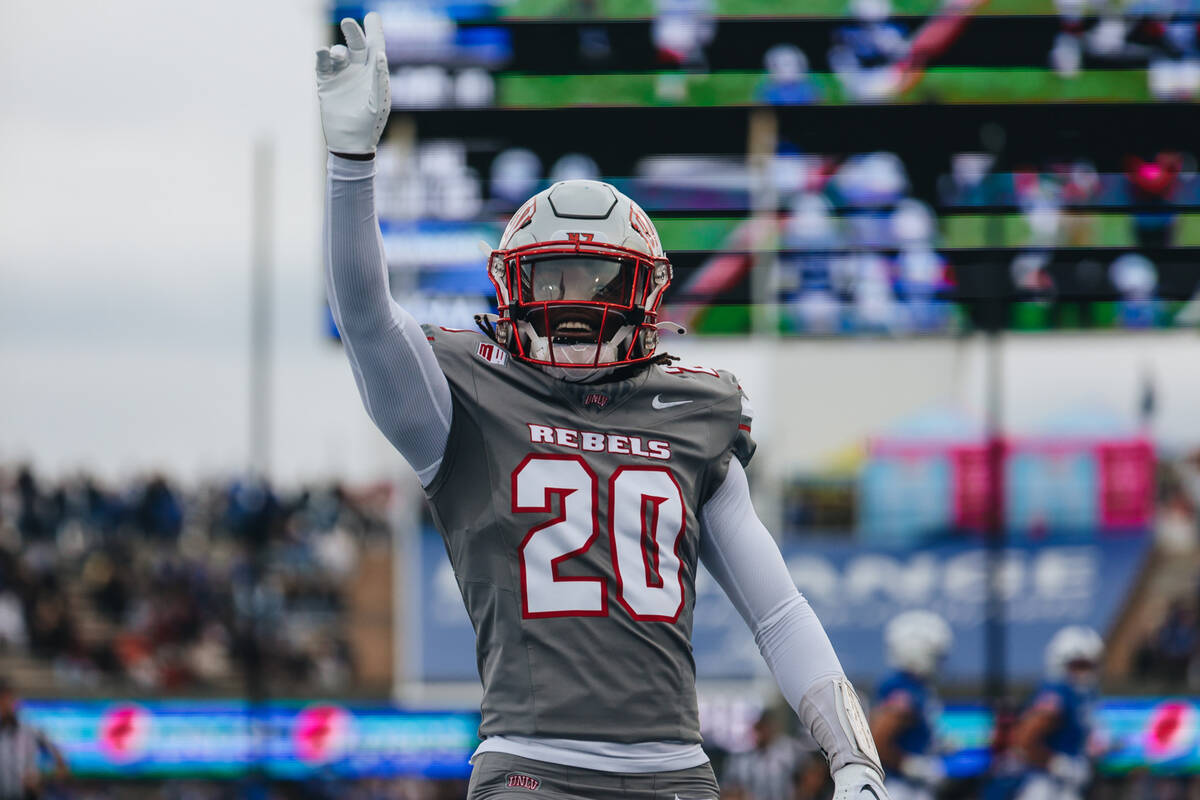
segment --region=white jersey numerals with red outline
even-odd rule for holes
[[[608,615],[607,582],[603,577],[561,576],[559,565],[588,551],[599,535],[599,479],[580,455],[536,454],[527,456],[512,474],[512,509],[514,513],[555,513],[556,517],[530,529],[519,547],[523,616],[529,618]],[[607,481],[608,531],[619,604],[636,620],[675,622],[684,606],[682,564],[679,552],[685,529],[685,514],[682,491],[672,472],[664,466],[620,466]]]

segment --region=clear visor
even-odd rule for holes
[[[630,305],[632,290],[633,262],[599,257],[568,256],[564,257],[552,257],[535,260],[521,260],[521,302],[595,302]]]

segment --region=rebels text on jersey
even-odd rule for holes
[[[452,390],[453,420],[441,468],[426,490],[477,637],[477,663],[484,689],[480,735],[519,735],[618,741],[700,741],[690,640],[699,544],[698,511],[723,479],[732,456],[747,463],[753,452],[749,411],[736,380],[726,373],[708,369],[652,366],[627,379],[603,384],[571,384],[516,360],[499,356],[496,345],[478,334],[427,327],[426,333]]]

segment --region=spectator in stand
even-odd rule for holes
[[[82,576],[83,583],[88,589],[92,603],[101,616],[111,624],[120,624],[125,618],[129,605],[129,588],[122,570],[116,570],[111,559],[105,552],[99,552],[92,555],[85,563]]]
[[[0,646],[4,649],[23,649],[27,643],[27,636],[23,610],[20,600],[14,592],[6,589],[0,592]]]
[[[146,534],[157,538],[173,540],[178,537],[182,526],[182,509],[174,492],[163,477],[155,475],[143,488],[135,513],[139,526]]]
[[[1148,635],[1136,657],[1136,673],[1140,679],[1163,683],[1170,687],[1188,686],[1194,689],[1200,682],[1200,621],[1193,606],[1188,601],[1180,599],[1171,604],[1161,624]]]
[[[1190,668],[1200,646],[1200,633],[1195,612],[1189,605],[1181,600],[1172,605],[1165,621],[1158,634],[1157,649],[1160,655],[1164,677],[1176,684],[1186,680]]]

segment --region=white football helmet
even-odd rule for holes
[[[1061,680],[1070,678],[1070,666],[1078,665],[1087,670],[1093,671],[1098,667],[1104,646],[1101,636],[1092,628],[1084,626],[1068,626],[1057,631],[1048,644],[1045,651],[1046,670],[1048,677]]]
[[[513,216],[489,260],[489,275],[496,289],[499,313],[491,334],[517,358],[540,366],[555,376],[572,381],[587,381],[623,366],[647,362],[654,356],[658,340],[657,309],[673,272],[653,225],[640,207],[610,184],[591,180],[560,181],[528,200]]]
[[[952,631],[944,619],[933,611],[913,610],[896,615],[886,626],[884,635],[888,661],[894,667],[924,678],[931,677],[936,671],[940,662],[949,651],[953,641]]]

